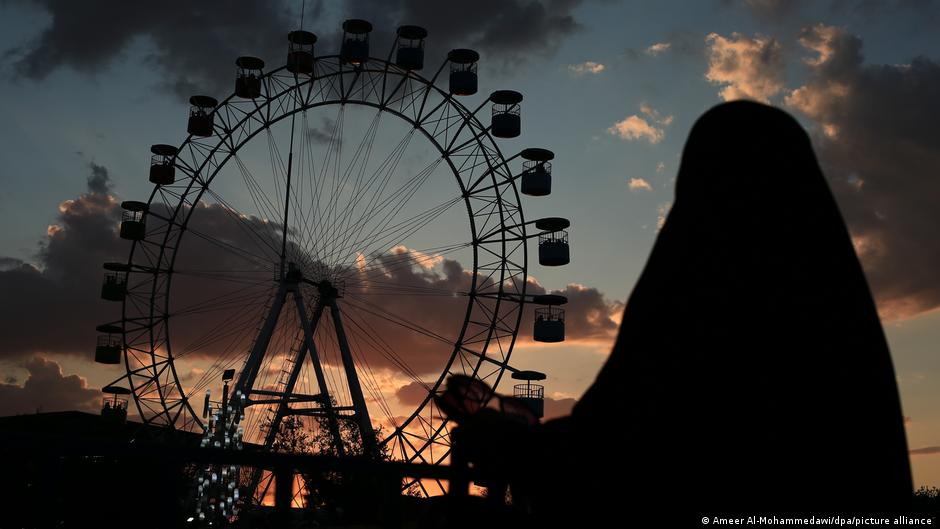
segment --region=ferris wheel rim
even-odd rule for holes
[[[411,71],[401,70],[388,61],[377,58],[372,58],[363,65],[377,64],[385,67],[380,69],[355,68],[359,74],[365,71],[372,73],[380,73],[384,79],[391,73],[399,75],[404,80],[410,79],[424,85],[427,91],[435,90],[443,99],[445,103],[458,108],[462,117],[462,128],[469,121],[474,121],[484,133],[473,137],[477,143],[488,142],[495,152],[494,164],[486,157],[494,182],[499,174],[493,167],[506,166],[507,162],[494,138],[489,134],[473,113],[469,110],[452,95],[445,92],[433,82]],[[348,93],[343,99],[326,101],[309,105],[305,104],[283,112],[275,119],[268,119],[266,124],[271,125],[297,113],[320,107],[347,104],[368,106],[391,114],[415,126],[438,151],[447,162],[451,172],[461,188],[464,200],[468,207],[468,216],[472,226],[471,229],[475,239],[477,234],[472,213],[459,172],[450,159],[451,153],[443,149],[421,122],[413,121],[403,114],[392,109],[361,99],[350,98]],[[444,381],[452,364],[460,351],[461,342],[466,332],[470,312],[474,306],[472,298],[468,303],[467,313],[458,339],[447,363],[421,404],[416,407],[409,418],[386,438],[381,442],[386,443],[411,422],[427,407],[435,392]],[[169,426],[176,428],[176,419],[188,409],[191,415],[198,421],[198,416],[194,411],[189,401],[191,396],[184,391],[176,370],[167,326],[163,332],[166,336],[166,357],[158,362],[152,346],[150,353],[153,361],[150,367],[156,368],[158,363],[165,364],[170,371],[173,378],[172,382],[178,389],[180,397],[179,409]],[[200,185],[196,178],[191,177],[184,196],[188,196],[191,189],[199,187],[195,204],[202,197],[220,171],[237,152],[260,132],[261,128],[239,143],[237,147],[225,157],[225,162],[218,165],[207,179]],[[311,76],[303,83],[297,83],[276,94],[265,95],[263,104],[255,101],[256,112],[265,107],[270,107],[273,101],[285,94],[326,77],[341,76],[350,72],[341,68],[324,76]],[[521,306],[515,317],[513,338],[496,377],[496,385],[506,370],[522,317],[521,302],[517,303]],[[130,381],[134,400],[143,419],[144,411],[131,376],[131,366],[125,342],[125,367],[127,371],[125,376]],[[511,186],[519,219],[524,218],[517,187],[513,181],[498,184]],[[170,286],[172,282],[172,265],[178,253],[174,248],[172,252],[171,270],[167,278],[165,307],[163,312],[168,312]],[[478,244],[475,240],[473,247],[474,252],[473,275],[473,292],[476,291],[477,273],[479,269]],[[244,102],[233,93],[216,107],[212,112],[217,112],[234,100]],[[225,143],[225,138],[230,138],[234,130],[227,130],[223,136],[215,132],[210,138],[219,138],[216,148]],[[284,71],[286,65],[263,74],[263,79],[267,80]],[[128,259],[129,266],[134,267],[134,253],[140,243],[136,241],[132,244]],[[523,278],[527,277],[527,249],[522,245],[523,262],[522,267]],[[341,58],[337,55],[316,57],[318,63],[328,60],[335,60],[341,64]],[[189,135],[180,146],[180,151],[200,137]],[[157,185],[152,191],[147,203],[152,204],[160,191],[161,186]],[[476,376],[486,359],[479,357],[472,373]],[[181,237],[194,210],[191,207],[182,224]],[[161,253],[158,262],[162,259],[170,234],[169,230],[161,245]],[[126,300],[122,309],[122,323],[129,321]],[[500,224],[505,228],[506,220],[502,210],[504,204],[500,200]],[[158,395],[169,420],[169,411],[161,391]],[[181,198],[178,208],[170,218],[175,219],[184,202]],[[159,288],[154,279],[151,300]],[[443,424],[430,438],[432,439],[447,426]],[[504,268],[500,276],[500,284],[504,283],[506,273]],[[521,291],[524,295],[527,282],[523,279]],[[416,450],[416,456],[424,451],[426,446]],[[150,344],[155,343],[151,326]],[[150,320],[155,319],[152,302]],[[486,338],[487,347],[492,340],[492,336]],[[496,303],[510,300],[499,298]],[[505,240],[502,248],[505,254]],[[128,332],[125,324],[124,335]],[[158,392],[162,388],[157,384]]]

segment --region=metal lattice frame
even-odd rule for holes
[[[297,76],[283,67],[262,75],[262,95],[255,100],[230,96],[214,110],[214,135],[204,138],[191,136],[181,145],[174,164],[181,177],[172,185],[156,186],[149,199],[147,237],[133,243],[128,260],[128,286],[122,314],[126,374],[119,380],[128,383],[143,422],[191,431],[203,425],[182,387],[173,360],[169,298],[177,252],[191,216],[222,167],[245,144],[272,125],[296,113],[327,105],[365,105],[393,115],[416,127],[437,150],[453,172],[467,208],[473,253],[472,287],[467,297],[466,317],[448,363],[425,398],[404,423],[383,441],[394,446],[395,456],[403,460],[436,463],[447,457],[450,445],[448,427],[434,407],[432,398],[450,374],[468,374],[487,382],[495,388],[508,365],[522,315],[526,287],[527,263],[525,223],[518,193],[510,169],[494,139],[473,112],[431,80],[377,58],[354,67],[343,63],[339,56],[318,56],[313,76]],[[413,434],[416,424],[425,435]]]

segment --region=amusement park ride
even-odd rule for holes
[[[238,57],[233,94],[221,101],[205,95],[192,96],[186,138],[180,146],[153,145],[149,177],[155,186],[147,202],[125,201],[119,236],[132,242],[126,262],[108,262],[100,297],[122,306],[121,318],[99,326],[96,362],[123,365],[126,372],[103,390],[110,395],[109,413],[126,413],[129,399],[144,424],[203,434],[203,445],[238,449],[245,443],[271,450],[283,420],[296,417],[311,428],[325,427],[334,454],[342,456],[349,450],[340,431],[352,424],[364,450],[380,449],[405,462],[442,463],[449,455],[448,423],[433,403],[450,374],[471,375],[495,388],[506,371],[519,382],[513,392],[542,416],[544,373],[514,368],[508,363],[527,305],[534,305],[533,340],[556,343],[565,340],[564,296],[527,294],[527,240],[538,239],[538,264],[555,267],[569,263],[568,220],[554,217],[525,221],[519,193],[540,198],[552,192],[552,151],[532,147],[506,158],[496,140],[520,136],[522,93],[497,89],[472,109],[461,102],[478,93],[478,52],[466,49],[451,49],[442,65],[424,78],[426,29],[402,25],[386,58],[371,56],[370,22],[346,19],[338,55],[315,54],[316,34],[301,30],[289,32],[286,65],[270,69],[257,57]],[[200,508],[232,516],[243,498],[262,494],[259,474],[238,482],[238,467],[209,469],[197,479],[200,495],[218,497]],[[371,363],[381,357],[420,387],[423,395],[410,415],[392,413]],[[460,256],[473,265],[447,281],[396,284],[398,270],[429,270],[444,254]],[[407,308],[438,301],[462,307],[448,335]],[[441,350],[433,380],[407,360],[415,342]],[[443,216],[462,203],[467,236],[452,232]],[[237,234],[212,232],[209,213],[221,215]],[[445,202],[430,202],[446,179],[457,184]],[[271,164],[253,172],[254,149],[269,155]],[[201,372],[183,373],[179,360],[201,359]],[[187,248],[214,248],[217,257],[186,257]],[[385,339],[393,329],[411,336],[408,345]],[[427,495],[440,494],[425,482],[411,482]],[[316,115],[328,125],[325,133],[311,125]],[[412,136],[423,137],[423,150],[410,148]],[[221,377],[221,401],[209,398]],[[407,251],[436,237],[439,244]],[[389,153],[380,164],[372,161],[383,149]],[[426,166],[414,160],[432,152]]]

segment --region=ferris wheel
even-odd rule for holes
[[[451,374],[471,375],[495,388],[507,372],[520,381],[515,391],[541,415],[543,373],[514,368],[509,362],[528,305],[541,305],[532,317],[534,341],[564,341],[564,296],[527,293],[528,240],[537,239],[540,265],[557,266],[569,263],[568,220],[556,217],[526,221],[519,195],[543,196],[551,193],[551,151],[530,147],[506,158],[498,141],[521,135],[521,93],[498,89],[474,106],[462,103],[478,93],[478,52],[454,48],[430,77],[423,77],[425,28],[402,25],[387,58],[371,56],[370,22],[345,20],[339,54],[315,55],[316,35],[302,30],[289,32],[286,65],[268,70],[259,57],[237,58],[234,93],[221,101],[205,95],[192,96],[186,138],[181,145],[153,145],[149,179],[155,185],[148,201],[125,201],[119,236],[132,242],[127,261],[106,263],[102,298],[122,304],[121,318],[98,326],[97,362],[123,365],[125,373],[104,389],[113,394],[129,393],[142,423],[198,433],[207,428],[210,394],[240,399],[244,442],[272,449],[283,421],[294,420],[327,439],[339,455],[348,450],[342,426],[352,424],[362,447],[375,444],[398,461],[440,463],[449,456],[449,427],[432,400]],[[425,495],[442,492],[429,484],[418,483]]]

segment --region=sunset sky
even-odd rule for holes
[[[562,291],[570,298],[567,342],[544,346],[531,341],[531,313],[524,318],[512,365],[547,372],[548,414],[563,415],[590,384],[609,352],[623,307],[670,206],[681,148],[693,123],[709,106],[742,97],[770,103],[791,112],[807,128],[853,237],[881,313],[897,372],[916,485],[940,486],[940,274],[940,206],[940,33],[940,2],[888,0],[726,0],[631,2],[608,0],[482,0],[461,5],[423,0],[307,2],[304,27],[319,34],[317,53],[335,52],[343,19],[356,17],[373,22],[373,56],[385,56],[396,26],[415,23],[429,29],[425,75],[431,75],[450,48],[467,47],[480,51],[480,92],[463,102],[473,109],[494,89],[522,91],[522,137],[499,142],[509,156],[528,146],[554,150],[552,196],[522,198],[527,219],[558,215],[571,219],[572,264],[557,268],[539,267],[530,242],[529,279],[535,291]],[[120,1],[0,0],[0,223],[0,411],[0,415],[69,409],[98,410],[101,387],[121,375],[121,368],[92,362],[96,324],[114,319],[116,307],[98,299],[102,262],[126,259],[128,244],[115,236],[121,200],[146,200],[153,186],[147,180],[150,144],[184,141],[189,96],[201,92],[222,99],[231,92],[235,57],[256,54],[273,67],[283,64],[287,32],[298,26],[301,1],[167,1],[161,5]],[[399,273],[402,282],[458,288],[469,263],[457,253]],[[444,215],[428,234],[397,251],[410,252],[466,235],[466,214]],[[408,380],[377,361],[375,379],[398,414],[411,404]],[[426,322],[450,313],[424,304],[399,305]],[[436,368],[416,343],[408,345],[423,380]],[[195,377],[212,362],[197,356],[180,367]],[[245,162],[263,172],[264,160],[248,151]],[[330,115],[316,116],[315,128],[330,124]],[[448,198],[431,185],[428,200]],[[378,146],[390,151],[394,130]],[[403,167],[420,167],[418,151]]]

